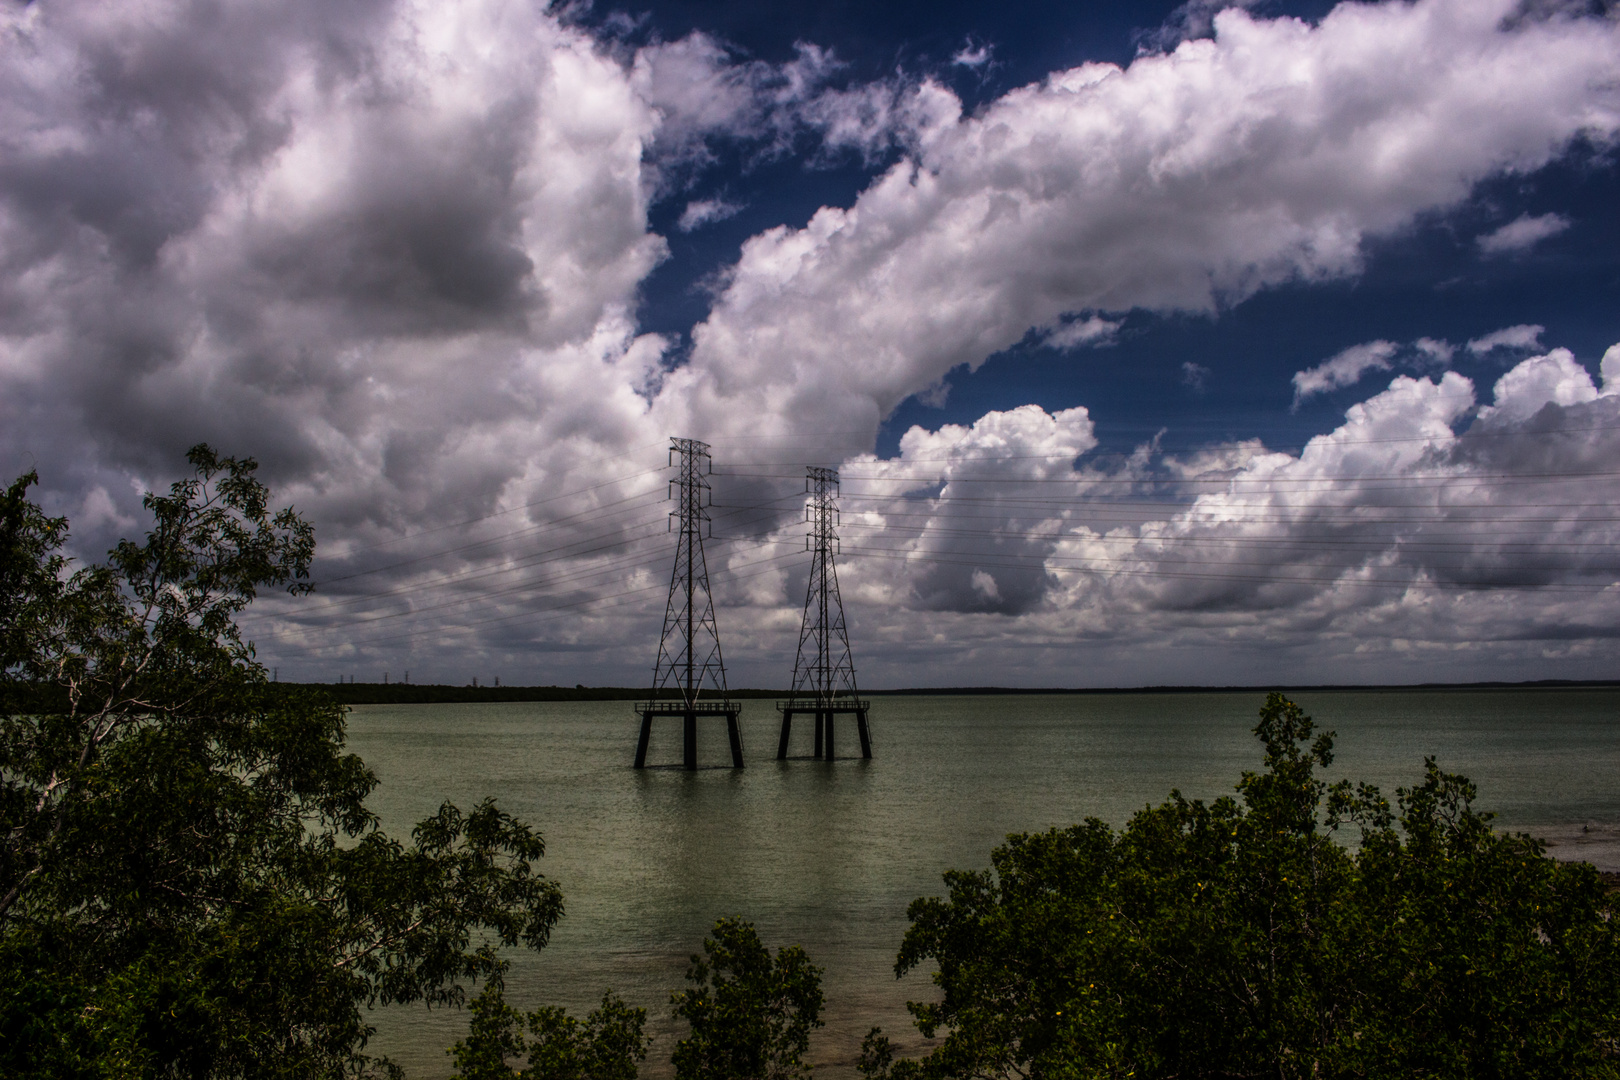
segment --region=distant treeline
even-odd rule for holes
[[[436,684],[321,683],[302,685],[323,690],[336,701],[346,705],[373,704],[512,702],[555,701],[605,701],[646,699],[648,688],[564,686],[459,686]],[[736,698],[777,698],[788,696],[785,690],[737,689],[730,692]]]
[[[299,684],[324,690],[336,701],[346,705],[379,704],[640,700],[649,696],[646,687],[490,686],[346,682]],[[975,687],[917,688],[863,691],[863,696],[951,696],[1212,693],[1263,693],[1279,688],[1268,686],[1155,686],[1124,688],[1033,688]],[[1620,680],[1540,680],[1521,682],[1498,682],[1367,685],[1339,684],[1286,687],[1290,693],[1349,691],[1410,692],[1416,690],[1464,690],[1620,688]],[[788,697],[788,690],[756,689],[731,689],[730,696],[740,699],[779,699]]]
[[[1517,682],[1495,681],[1469,683],[1266,685],[1170,685],[1130,687],[1048,688],[962,687],[908,688],[884,690],[862,690],[862,696],[1043,695],[1265,693],[1282,690],[1292,693],[1315,692],[1410,692],[1416,690],[1471,690],[1593,688],[1620,688],[1620,680],[1568,680],[1549,679]]]

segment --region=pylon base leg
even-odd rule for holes
[[[814,756],[817,760],[823,757],[824,731],[824,714],[819,710],[814,713]]]
[[[697,717],[695,713],[687,712],[683,717],[684,769],[696,771],[697,767]]]
[[[644,769],[646,758],[649,745],[652,722],[652,713],[642,713],[642,722],[634,764],[635,769]]]
[[[728,713],[726,717],[728,729],[728,734],[734,769],[744,767],[740,732],[737,713]]]
[[[829,711],[826,716],[825,747],[825,758],[829,761],[834,760],[834,727],[835,713]]]
[[[777,760],[785,760],[787,756],[791,726],[792,710],[784,711],[780,735]]]
[[[860,710],[856,714],[859,736],[863,759],[872,759],[872,754],[866,710]]]

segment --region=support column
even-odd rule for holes
[[[734,768],[743,768],[742,747],[737,713],[727,713],[726,718],[730,745]]]
[[[834,760],[834,729],[835,713],[829,710],[826,715],[825,750],[825,758],[829,761]]]
[[[684,768],[688,770],[697,770],[697,717],[695,712],[686,712],[683,717],[684,725]]]
[[[780,736],[777,760],[786,760],[791,727],[792,709],[784,710]]]
[[[863,759],[872,759],[869,730],[867,720],[867,712],[864,708],[856,712],[859,737],[861,745]]]
[[[649,745],[653,714],[645,711],[642,715],[642,722],[637,750],[635,755],[634,768],[639,769],[644,768]]]

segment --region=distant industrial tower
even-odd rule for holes
[[[636,706],[642,720],[634,767],[644,768],[654,716],[681,716],[684,726],[684,768],[697,769],[697,720],[699,716],[725,716],[734,768],[744,766],[738,721],[741,708],[729,698],[711,592],[702,545],[710,488],[704,477],[713,470],[708,444],[696,440],[671,438],[670,465],[679,454],[678,475],[669,485],[678,489],[678,509],[668,516],[679,523],[679,537],[650,698]],[[718,696],[699,700],[705,685]]]
[[[837,714],[855,714],[863,758],[872,758],[868,719],[869,702],[859,698],[834,561],[839,539],[836,532],[838,471],[810,466],[807,471],[806,491],[811,497],[805,512],[812,529],[807,536],[807,549],[815,553],[808,582],[801,633],[789,699],[777,705],[783,716],[777,759],[786,759],[794,713],[813,713],[815,718],[814,739],[815,758],[834,759],[834,719]]]

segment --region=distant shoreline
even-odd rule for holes
[[[922,696],[985,696],[1261,693],[1279,689],[1289,693],[1332,692],[1382,692],[1620,688],[1620,680],[1537,680],[1517,682],[1500,681],[1459,683],[1206,686],[1158,686],[1103,688],[942,687],[862,690],[863,697]],[[434,684],[374,683],[284,683],[323,691],[342,704],[435,704],[499,702],[628,701],[647,698],[646,687],[483,686]],[[761,689],[734,689],[730,696],[744,700],[787,698],[787,690]]]

